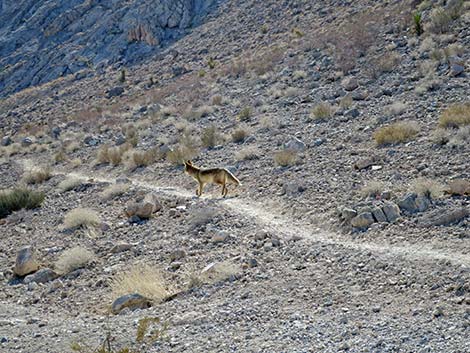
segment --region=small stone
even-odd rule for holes
[[[381,307],[379,306],[375,306],[373,307],[372,308],[372,312],[377,313],[381,311]]]
[[[253,268],[258,266],[258,263],[256,259],[252,258],[250,258],[247,262],[249,268]]]
[[[83,143],[88,146],[96,146],[100,144],[101,142],[101,140],[97,137],[89,135],[84,138]]]
[[[355,169],[360,170],[365,169],[371,166],[378,161],[376,157],[367,157],[369,158],[362,159],[356,162],[355,161],[354,167]]]
[[[382,208],[383,212],[385,215],[388,222],[393,222],[397,220],[400,216],[401,215],[400,210],[400,208],[395,203],[388,201],[387,200]]]
[[[55,139],[58,139],[60,136],[61,132],[61,128],[59,127],[53,127],[51,130],[51,137]]]
[[[354,91],[352,94],[352,99],[355,101],[360,101],[365,100],[368,96],[367,92],[365,91]]]
[[[417,210],[416,202],[417,194],[413,193],[407,193],[402,199],[398,201],[398,205],[400,209],[405,211],[411,214],[411,213],[415,213]]]
[[[255,233],[255,240],[260,241],[262,241],[268,237],[268,233],[265,231],[259,231]]]
[[[21,139],[21,143],[22,147],[27,147],[33,144],[33,139],[30,137],[25,137]]]
[[[226,241],[229,235],[223,232],[219,232],[219,233],[213,235],[211,239],[212,242],[215,243],[221,243]]]
[[[418,196],[415,201],[416,209],[419,212],[423,212],[427,210],[431,206],[431,202],[428,197],[424,196]]]
[[[20,276],[24,276],[31,273],[35,272],[39,269],[39,265],[35,258],[34,252],[32,248],[28,246],[21,249],[19,251],[16,258],[15,266],[13,270],[15,275]]]
[[[1,140],[0,145],[3,146],[8,146],[13,142],[10,136],[4,136]]]
[[[450,65],[450,73],[449,71],[450,76],[451,76],[455,77],[460,75],[465,71],[465,67],[462,65],[458,63],[454,63]]]
[[[296,151],[301,152],[305,150],[306,148],[306,144],[297,138],[294,137],[285,144],[285,149],[293,150]]]
[[[117,96],[119,96],[123,94],[124,92],[124,88],[121,86],[117,86],[115,87],[114,87],[107,92],[107,97],[110,98]]]
[[[279,247],[281,244],[280,239],[277,237],[272,237],[271,239],[271,243],[273,247]]]
[[[124,242],[122,242],[113,246],[110,251],[112,253],[118,253],[129,250],[132,248],[132,245],[128,243]]]
[[[176,249],[178,250],[174,250],[170,255],[170,260],[171,262],[175,261],[180,260],[186,256],[186,255],[185,251],[181,249]]]
[[[133,294],[128,294],[120,297],[115,300],[112,304],[111,310],[113,314],[119,314],[122,310],[127,309],[132,311],[138,309],[146,309],[151,307],[151,300],[137,293]]]
[[[318,138],[314,140],[313,145],[315,146],[319,146],[323,144],[326,140],[322,138]]]
[[[369,212],[363,212],[357,216],[352,219],[351,220],[351,225],[356,228],[366,228],[370,226],[370,225],[374,223],[374,219],[371,213]]]
[[[26,284],[33,282],[38,283],[45,283],[53,280],[58,277],[58,274],[51,269],[47,268],[43,268],[33,274],[29,275],[25,277],[24,282]]]
[[[359,86],[357,81],[355,78],[351,77],[352,78],[346,78],[342,80],[341,84],[346,91],[352,91],[356,89]]]
[[[378,207],[374,207],[371,211],[373,216],[376,221],[380,223],[387,222],[387,219],[382,209]]]
[[[354,108],[354,109],[349,110],[344,114],[347,116],[349,116],[353,118],[359,117],[360,113],[358,109]]]
[[[391,191],[383,191],[380,195],[380,199],[385,200],[390,200],[391,198]]]

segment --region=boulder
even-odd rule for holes
[[[446,226],[451,224],[456,223],[462,220],[470,215],[470,211],[466,208],[460,208],[451,210],[444,213],[440,213],[435,216],[429,218],[428,220],[424,221],[424,226]]]
[[[395,203],[388,201],[386,202],[385,202],[382,208],[384,214],[388,222],[393,222],[399,218],[401,214],[400,212],[400,208]]]
[[[36,272],[39,268],[39,263],[36,261],[35,254],[32,248],[28,246],[20,249],[17,255],[15,265],[13,271],[15,275],[20,276],[24,276],[31,273]]]
[[[4,136],[1,140],[0,145],[3,146],[9,146],[13,142],[10,136]]]
[[[381,208],[376,206],[377,207],[373,207],[371,211],[375,221],[380,223],[387,222],[387,219],[382,209]]]
[[[418,196],[415,201],[416,209],[417,212],[423,212],[430,208],[431,204],[431,202],[429,198],[421,195],[422,196]]]
[[[340,210],[340,214],[341,218],[345,221],[349,221],[353,218],[357,216],[357,211],[353,209],[348,208],[344,208]]]
[[[358,83],[356,79],[351,77],[352,78],[346,78],[342,80],[341,84],[346,91],[352,91],[356,89],[359,86]]]
[[[25,284],[32,283],[46,283],[53,280],[58,277],[58,274],[51,269],[47,268],[44,268],[36,272],[25,277],[24,282]]]
[[[299,139],[294,137],[285,144],[284,147],[286,149],[292,150],[300,152],[304,151],[306,148],[306,144]]]
[[[123,309],[128,308],[129,310],[144,309],[151,307],[151,300],[137,293],[130,294],[124,295],[118,298],[112,303],[111,310],[113,314],[119,314]]]
[[[413,213],[417,212],[417,207],[416,202],[417,194],[413,193],[407,193],[403,198],[398,201],[398,205],[401,210],[409,213]]]
[[[357,216],[352,219],[351,220],[351,225],[356,228],[366,228],[370,226],[370,225],[374,223],[374,219],[372,213],[368,212],[363,212]]]

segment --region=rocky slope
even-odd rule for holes
[[[163,47],[188,32],[192,27],[197,25],[216,0],[142,1],[114,1],[110,3],[99,1],[24,1],[2,1],[0,5],[0,96],[4,96],[25,88],[43,83],[90,68],[99,72],[111,65],[119,66],[137,62],[157,52]]]

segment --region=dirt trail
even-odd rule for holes
[[[234,213],[244,217],[254,218],[257,223],[266,229],[272,231],[281,236],[286,237],[297,236],[310,241],[325,244],[329,244],[361,251],[369,251],[378,256],[391,257],[403,257],[415,261],[446,261],[459,266],[470,267],[470,255],[444,249],[433,248],[428,245],[418,245],[407,244],[402,246],[383,243],[381,244],[367,242],[346,240],[344,236],[323,230],[317,227],[306,225],[298,224],[298,221],[282,216],[274,209],[269,209],[264,205],[243,198],[237,197],[236,198],[218,199],[217,202]],[[194,193],[175,187],[163,187],[148,182],[130,179],[133,185],[167,195],[188,198],[195,198]],[[99,176],[94,176],[93,179],[99,182],[114,183],[116,179]],[[75,173],[65,173],[65,175],[88,179],[90,175]]]

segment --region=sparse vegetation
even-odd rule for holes
[[[158,148],[153,148],[145,151],[133,149],[126,151],[123,157],[124,162],[128,168],[128,169],[133,170],[140,167],[146,167],[150,165],[156,161],[160,156]]]
[[[4,218],[13,212],[22,209],[33,209],[39,207],[42,203],[46,195],[42,192],[38,192],[22,188],[10,190],[4,190],[0,191],[0,218]]]
[[[115,275],[111,282],[111,287],[114,297],[118,297],[130,293],[137,293],[150,299],[155,302],[161,302],[174,292],[169,287],[159,269],[146,265],[138,265],[134,265],[134,266],[128,270]]]
[[[51,174],[51,169],[48,167],[35,167],[25,172],[23,176],[22,181],[27,184],[39,184],[50,179],[52,175]]]
[[[451,2],[446,8],[438,7],[432,10],[430,17],[430,22],[428,26],[428,30],[433,33],[440,34],[445,33],[449,31],[453,22],[461,16],[464,3],[464,0],[456,0]]]
[[[316,121],[322,121],[332,117],[332,116],[334,112],[332,107],[329,103],[323,102],[314,107],[311,113],[311,118]]]
[[[111,147],[108,145],[103,145],[98,151],[96,161],[100,164],[105,164],[109,163],[115,166],[119,165],[122,162],[124,153],[131,149],[131,145],[127,143],[120,146]]]
[[[128,184],[124,184],[118,183],[120,184],[114,184],[103,190],[102,194],[102,198],[105,200],[112,200],[125,193],[129,190],[129,186]]]
[[[407,122],[398,122],[387,126],[380,128],[374,132],[373,137],[377,144],[381,146],[385,145],[392,144],[400,143],[408,141],[415,137],[418,132],[418,128],[415,123]]]
[[[65,214],[63,222],[64,229],[74,229],[83,227],[86,228],[94,228],[98,226],[102,222],[97,212],[93,210],[85,208],[77,208],[72,210]]]
[[[439,119],[439,126],[446,128],[456,128],[465,126],[470,125],[470,102],[460,104],[456,104],[450,107],[443,111]]]
[[[201,138],[201,142],[204,147],[208,148],[212,148],[216,146],[222,142],[223,141],[223,137],[214,124],[202,130]]]
[[[420,36],[423,32],[422,19],[422,15],[420,12],[416,12],[413,17],[414,29],[417,36]]]
[[[274,160],[277,166],[285,167],[293,165],[297,162],[297,153],[295,150],[289,149],[285,149],[280,151],[279,151],[274,154]]]
[[[55,264],[55,268],[57,269],[59,273],[64,274],[71,272],[77,269],[85,267],[89,263],[95,259],[94,253],[82,247],[78,246],[65,251],[62,253]]]
[[[423,178],[418,178],[411,183],[411,191],[419,195],[425,196],[431,199],[436,199],[441,198],[443,194],[445,189],[443,185],[436,181],[431,179]]]
[[[244,107],[237,116],[240,121],[245,121],[249,120],[252,115],[252,111],[250,107]]]
[[[238,161],[255,160],[260,158],[260,152],[257,147],[249,146],[251,147],[246,147],[241,150],[236,154],[236,158]]]
[[[245,127],[239,127],[233,131],[231,135],[232,139],[232,141],[236,143],[240,143],[244,142],[244,141],[249,134],[249,132],[247,128]]]
[[[74,189],[79,186],[83,183],[83,180],[80,178],[72,176],[70,176],[65,179],[58,184],[57,187],[60,193],[61,192],[66,192]]]
[[[179,144],[175,146],[167,153],[167,160],[171,163],[175,165],[181,165],[185,161],[193,159],[197,154],[199,152],[193,148],[189,146],[183,144]]]

